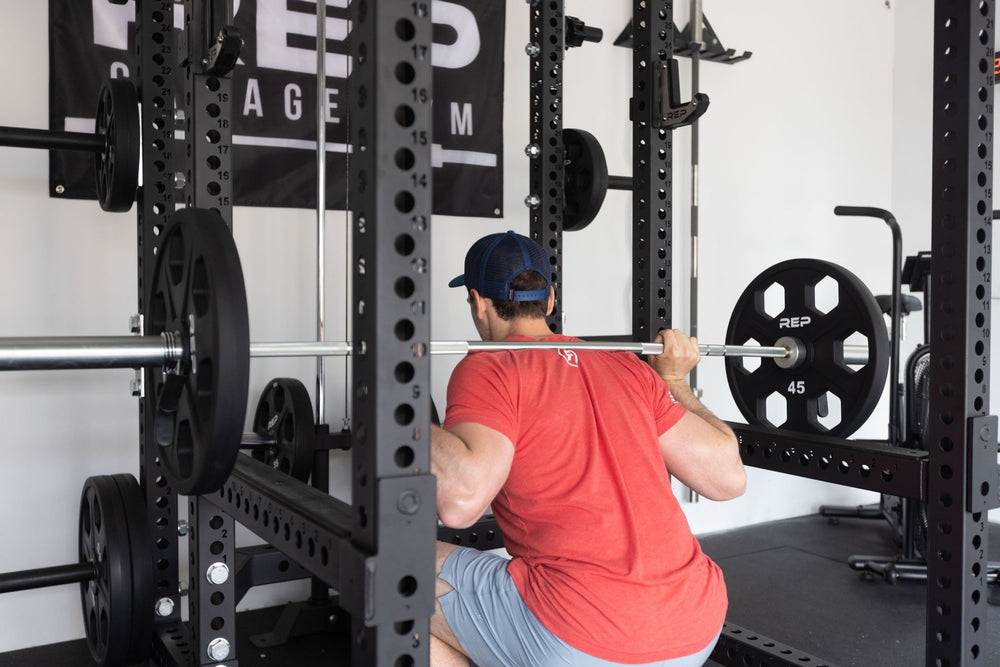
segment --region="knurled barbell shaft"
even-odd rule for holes
[[[48,567],[0,574],[0,594],[5,593],[88,581],[96,578],[96,570],[93,563],[77,563],[67,565]]]
[[[89,134],[85,133],[0,126],[0,146],[38,149],[69,150],[95,152],[99,153],[105,150],[106,140],[103,135],[95,133]]]
[[[158,336],[0,338],[0,371],[21,370],[48,370],[96,368],[133,368],[163,366],[173,363],[181,357],[183,350],[179,335],[165,334]],[[663,349],[661,344],[649,342],[583,342],[547,341],[528,342],[514,341],[489,342],[477,341],[431,341],[428,351],[417,349],[417,353],[463,355],[471,352],[515,350],[531,348],[603,351],[622,351],[645,355],[660,354]],[[267,342],[250,344],[250,357],[290,357],[349,356],[353,351],[352,342]],[[705,344],[698,346],[702,356],[753,357],[783,359],[792,356],[792,350],[785,346],[748,346]],[[844,362],[848,364],[866,364],[868,357],[867,346],[844,344]]]

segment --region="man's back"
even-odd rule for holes
[[[447,428],[470,420],[505,434],[516,447],[510,474],[492,505],[514,559],[507,569],[529,608],[546,626],[570,644],[592,655],[622,662],[642,662],[687,655],[708,643],[724,617],[726,602],[721,571],[702,554],[671,491],[669,479],[656,440],[686,412],[671,397],[662,380],[644,363],[631,354],[561,350],[522,350],[471,355],[457,366],[449,386]]]

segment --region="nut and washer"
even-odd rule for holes
[[[217,562],[209,566],[206,572],[207,579],[211,584],[218,585],[224,584],[229,579],[229,568],[225,563]]]
[[[215,638],[208,644],[207,651],[209,658],[214,661],[222,661],[227,659],[230,654],[230,644],[225,638]]]
[[[155,613],[161,617],[168,617],[173,613],[175,606],[173,600],[168,597],[162,597],[155,602]]]

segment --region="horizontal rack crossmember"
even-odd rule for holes
[[[335,589],[341,589],[341,561],[345,551],[356,549],[350,542],[351,506],[276,469],[249,456],[241,455],[237,459],[233,472],[219,493],[209,495],[205,498],[286,555],[311,574]]]
[[[787,432],[735,423],[728,423],[738,436],[740,453],[745,465],[866,490],[925,501],[927,493],[928,455],[926,451],[895,447],[879,441],[851,440],[824,436]]]
[[[711,655],[711,659],[725,665],[752,665],[756,667],[787,667],[807,665],[811,667],[837,667],[834,663],[826,661],[763,636],[748,629],[726,621],[715,648]]]

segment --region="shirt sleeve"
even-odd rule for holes
[[[513,442],[517,442],[518,427],[517,406],[517,382],[506,378],[508,371],[504,369],[495,357],[504,353],[480,353],[469,355],[460,362],[453,371],[448,384],[446,414],[443,427],[449,429],[460,423],[476,423],[493,429],[503,434]]]

